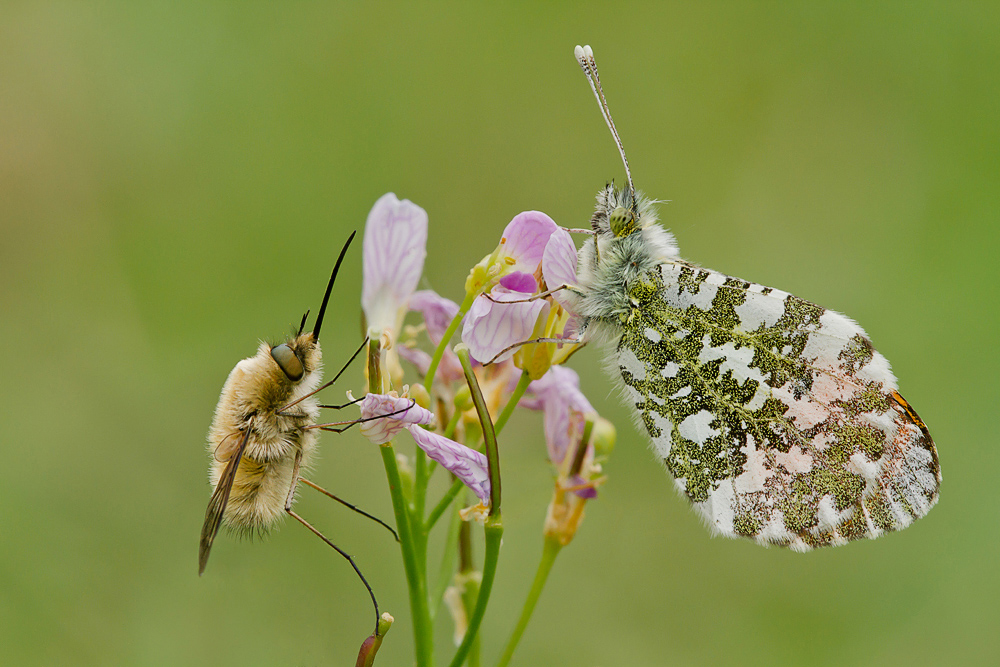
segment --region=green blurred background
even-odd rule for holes
[[[196,576],[196,542],[209,492],[204,439],[222,382],[236,361],[253,353],[259,337],[281,337],[319,297],[336,253],[379,195],[391,190],[424,206],[431,219],[426,285],[458,300],[468,268],[490,250],[514,213],[539,208],[567,227],[587,224],[597,189],[623,169],[571,50],[579,42],[593,45],[638,186],[662,200],[661,214],[688,260],[795,293],[858,319],[888,359],[938,443],[944,476],[940,505],[912,528],[879,540],[804,555],[709,537],[635,431],[591,348],[572,359],[593,404],[620,427],[606,485],[573,544],[561,556],[514,662],[521,665],[816,664],[996,664],[1000,659],[997,404],[999,302],[995,278],[1000,177],[1000,15],[995,4],[595,4],[571,3],[548,6],[361,4],[4,3],[0,28],[0,318],[4,380],[0,386],[0,664],[351,665],[371,622],[367,596],[349,567],[305,531],[288,523],[262,543],[220,537],[205,577]],[[516,617],[540,551],[540,528],[551,489],[538,414],[524,414],[509,427],[504,462],[505,547],[483,638],[485,663],[492,664]],[[399,550],[382,529],[312,493],[302,495],[299,510],[356,557],[397,623],[382,649],[379,665],[411,665],[412,640]],[[391,511],[379,454],[358,436],[327,435],[313,479],[387,519]],[[359,343],[360,246],[354,247],[335,292],[336,324],[323,331],[330,367]],[[437,657],[449,657],[450,622],[441,619]],[[342,387],[362,388],[360,365]]]

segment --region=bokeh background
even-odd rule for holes
[[[425,284],[457,300],[468,268],[493,248],[504,225],[520,210],[541,209],[565,226],[585,226],[598,188],[624,171],[571,50],[577,42],[593,45],[638,186],[657,198],[686,258],[721,271],[777,287],[849,314],[865,326],[938,442],[944,477],[940,505],[909,530],[874,541],[804,555],[709,537],[657,464],[613,391],[594,348],[572,359],[593,404],[620,427],[607,482],[572,546],[563,551],[514,662],[521,665],[824,664],[996,664],[1000,659],[997,385],[1000,134],[1000,11],[992,3],[816,3],[480,4],[340,3],[31,3],[4,3],[0,25],[0,509],[0,664],[350,665],[371,623],[367,596],[349,567],[305,531],[289,523],[261,543],[220,536],[205,576],[196,575],[196,543],[207,499],[205,436],[225,374],[263,338],[282,337],[319,298],[337,251],[379,195],[391,190],[424,206],[432,220]],[[504,433],[505,540],[498,580],[483,636],[484,663],[491,665],[515,620],[540,552],[541,525],[551,489],[538,414],[523,414]],[[412,639],[399,551],[380,528],[312,493],[303,494],[299,510],[356,556],[397,623],[381,651],[381,665],[412,664]],[[325,435],[315,480],[387,519],[392,515],[379,454],[357,435]],[[359,343],[360,249],[347,258],[323,344],[331,367]],[[437,655],[449,658],[450,622],[441,619]],[[362,388],[360,365],[342,387]]]

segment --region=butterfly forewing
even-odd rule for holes
[[[677,261],[644,272],[626,288],[630,307],[619,316],[622,331],[617,354],[622,377],[656,449],[680,487],[717,532],[803,550],[902,529],[926,513],[936,500],[940,476],[935,446],[921,420],[900,395],[886,359],[874,349],[862,329],[850,319],[788,294]]]

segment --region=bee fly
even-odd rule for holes
[[[296,489],[300,481],[393,531],[389,526],[300,476],[300,470],[309,466],[316,447],[318,430],[343,431],[360,420],[317,424],[320,408],[342,408],[349,404],[338,406],[319,405],[314,394],[335,382],[367,344],[367,339],[332,380],[321,386],[322,360],[319,336],[332,288],[355,232],[348,238],[336,262],[312,331],[303,333],[308,312],[303,317],[297,334],[286,342],[273,346],[263,341],[256,354],[239,362],[231,372],[222,390],[208,438],[208,450],[212,457],[210,477],[214,490],[208,505],[200,539],[199,574],[204,572],[213,542],[223,521],[240,533],[265,532],[286,513],[300,522],[349,561],[368,590],[375,607],[377,621],[379,612],[373,591],[353,559],[292,510]]]

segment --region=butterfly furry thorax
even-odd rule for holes
[[[580,251],[577,288],[572,291],[582,333],[611,343],[611,367],[675,482],[716,533],[804,550],[902,529],[925,514],[936,501],[940,474],[935,446],[921,419],[899,394],[887,360],[875,351],[862,328],[848,318],[781,291],[703,269],[680,259],[673,237],[656,223],[655,203],[630,189],[609,185],[598,193],[592,235]]]
[[[295,449],[301,449],[301,465],[307,469],[311,461],[317,439],[316,432],[302,427],[315,423],[320,413],[316,398],[306,398],[282,414],[279,409],[319,387],[322,375],[322,356],[319,344],[308,331],[285,342],[294,359],[301,365],[301,378],[291,379],[274,358],[271,350],[279,348],[262,341],[256,355],[242,360],[231,371],[222,390],[209,434],[208,447],[213,456],[210,477],[212,487],[216,486],[244,433],[249,434],[236,474],[224,516],[227,523],[238,531],[264,531],[284,514],[284,504],[293,470]]]

